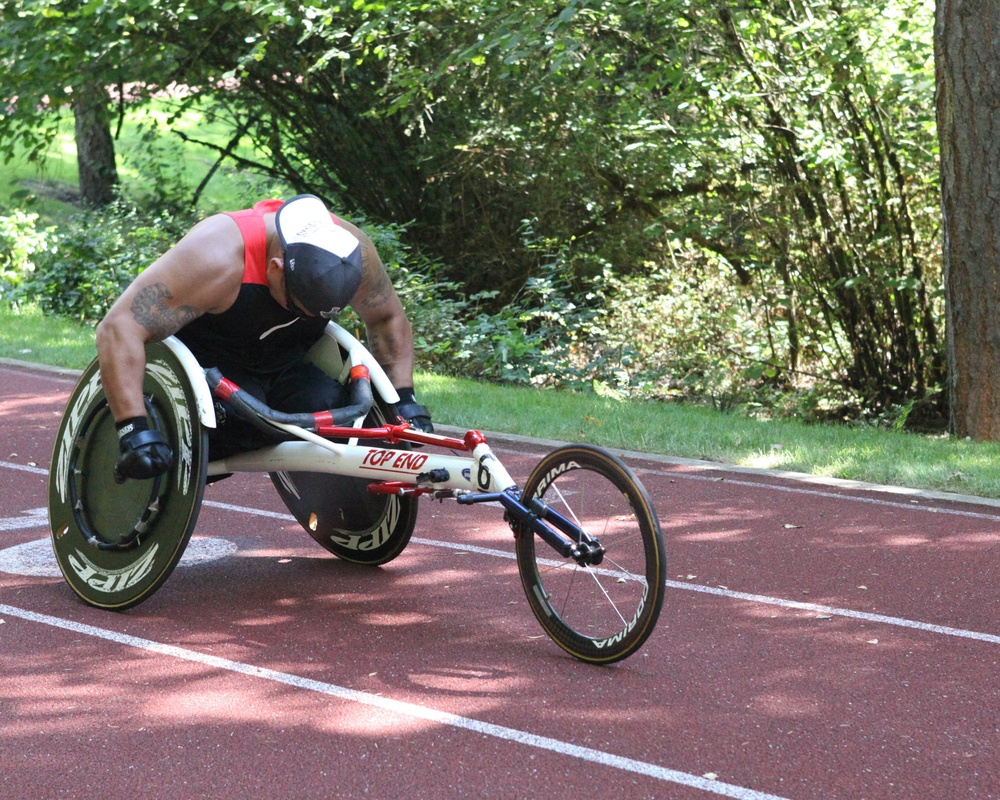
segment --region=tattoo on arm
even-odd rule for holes
[[[158,282],[139,290],[130,307],[134,319],[147,330],[154,341],[159,341],[171,335],[200,315],[198,309],[189,305],[182,305],[172,308],[167,304],[175,298],[164,283]]]
[[[386,356],[383,352],[383,343],[382,336],[376,332],[368,329],[367,334],[367,343],[370,351],[375,358],[377,362],[382,363],[382,359]]]
[[[394,292],[391,282],[385,269],[380,266],[372,272],[368,284],[367,289],[360,304],[367,309],[372,309],[381,306],[393,296]]]

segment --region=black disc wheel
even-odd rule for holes
[[[113,476],[119,452],[115,423],[102,388],[97,360],[86,369],[72,394],[57,434],[49,481],[49,519],[55,558],[68,584],[85,603],[101,608],[123,610],[144,601],[163,584],[182,556],[197,521],[207,474],[207,435],[198,416],[195,397],[186,373],[172,351],[163,344],[150,344],[146,350],[147,365],[143,388],[149,425],[164,434],[174,453],[175,465],[164,475],[148,480],[128,480],[118,485]]]
[[[369,481],[359,478],[322,473],[300,472],[271,473],[272,480],[286,506],[299,523],[317,543],[343,560],[373,566],[387,563],[397,557],[408,544],[416,523],[418,507],[416,497],[378,494],[368,492]],[[380,427],[395,416],[390,407],[378,398],[364,423],[364,427]],[[365,440],[372,447],[391,448],[387,443],[376,440]],[[404,443],[390,446],[397,449],[409,449]]]
[[[523,503],[537,498],[598,540],[606,553],[598,565],[580,565],[572,558],[564,558],[536,534],[519,530],[516,540],[517,561],[527,599],[538,621],[553,640],[574,657],[590,663],[605,664],[623,659],[638,650],[652,632],[662,607],[667,563],[658,519],[647,492],[628,467],[617,458],[599,448],[581,445],[557,449],[541,460],[527,480],[522,493]]]

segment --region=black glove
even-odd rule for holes
[[[173,454],[164,436],[158,430],[150,430],[146,418],[138,417],[128,419],[116,424],[119,438],[120,456],[114,470],[114,477],[117,483],[122,484],[127,478],[140,479],[150,479],[167,472],[173,465]]]
[[[433,433],[434,431],[430,413],[426,406],[420,405],[415,400],[413,387],[405,387],[396,389],[400,399],[396,405],[396,409],[399,416],[409,423],[412,429],[427,433]]]

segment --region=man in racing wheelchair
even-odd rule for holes
[[[569,654],[587,663],[608,664],[629,656],[649,637],[662,607],[666,562],[659,523],[649,495],[626,465],[607,451],[587,445],[566,445],[544,456],[520,488],[476,430],[459,439],[433,435],[429,412],[412,397],[413,339],[410,324],[371,241],[358,229],[332,217],[319,199],[304,194],[287,201],[263,201],[250,210],[208,217],[132,282],[98,327],[98,357],[88,365],[70,396],[57,433],[49,477],[49,523],[57,565],[74,593],[88,605],[109,610],[130,609],[156,593],[182,558],[196,524],[207,481],[235,472],[267,472],[295,521],[324,549],[350,563],[376,568],[397,558],[411,539],[422,493],[463,504],[500,504],[513,531],[517,566],[529,604],[546,633]],[[350,303],[367,326],[370,352],[346,330],[328,321]],[[436,445],[453,451],[451,455],[407,453],[408,444]],[[421,433],[386,426],[397,413]],[[338,379],[354,372],[343,404]],[[211,390],[228,408],[212,408]]]
[[[414,352],[411,326],[371,239],[355,226],[332,215],[315,195],[299,195],[287,201],[263,200],[250,209],[210,216],[193,227],[179,242],[134,279],[98,326],[96,342],[102,382],[118,432],[120,455],[115,471],[116,480],[152,478],[169,470],[174,459],[169,443],[158,430],[149,428],[143,399],[144,345],[176,335],[204,368],[218,367],[225,376],[275,410],[292,413],[318,411],[343,405],[341,384],[306,359],[306,352],[322,335],[327,323],[349,304],[365,324],[369,349],[385,370],[400,398],[396,411],[417,430],[434,431],[427,408],[417,403],[413,391]],[[218,428],[209,434],[213,460],[267,444],[259,432],[219,404],[216,409]]]

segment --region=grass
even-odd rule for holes
[[[8,307],[0,307],[0,358],[18,360],[68,368],[81,369],[87,365],[96,354],[93,329],[66,318],[45,316],[36,308],[29,308],[19,312]]]
[[[1000,445],[876,429],[808,424],[791,420],[760,420],[690,404],[626,402],[586,394],[485,384],[469,380],[423,375],[418,381],[419,396],[433,411],[436,419],[457,425],[566,441],[586,441],[611,447],[758,468],[806,473],[811,475],[1000,499]]]
[[[484,383],[473,380],[421,373],[417,377],[418,398],[432,409],[435,420],[442,424],[563,441],[585,441],[611,448],[905,487],[1000,498],[1000,445],[868,428],[807,424],[789,420],[759,420],[695,405],[628,402],[582,393]],[[0,357],[82,370],[94,356],[93,329],[73,321],[43,316],[37,309],[14,310],[0,307]]]

